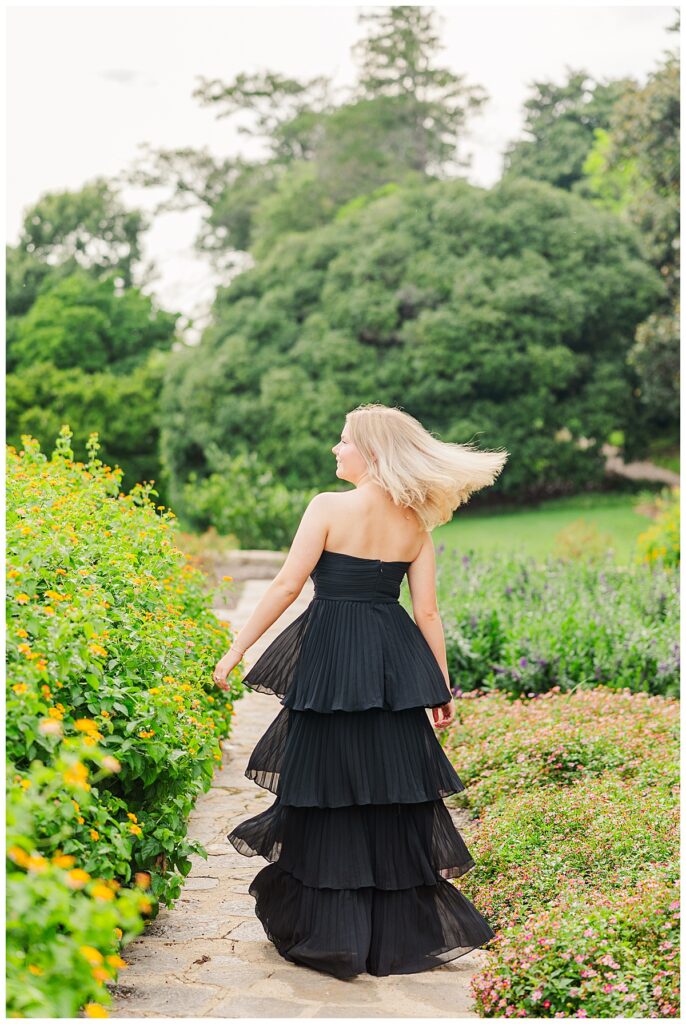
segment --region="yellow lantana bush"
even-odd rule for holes
[[[51,458],[40,452],[38,441],[24,434],[22,450],[7,447],[6,559],[7,663],[6,727],[8,842],[7,907],[8,1016],[106,1016],[107,984],[124,964],[117,951],[161,905],[173,903],[191,866],[190,854],[207,855],[201,843],[187,838],[187,818],[199,794],[209,788],[216,767],[221,767],[220,739],[229,733],[234,699],[242,689],[237,673],[228,692],[212,683],[212,668],[232,640],[226,628],[214,615],[202,575],[173,543],[173,511],[154,505],[152,481],[121,493],[121,472],[97,460],[97,434],[89,437],[87,463],[74,462],[68,425],[63,427]]]

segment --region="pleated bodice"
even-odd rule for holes
[[[368,559],[328,550],[324,550],[311,575],[314,585],[315,599],[338,600],[350,600],[368,602],[398,602],[401,584],[410,562]]]

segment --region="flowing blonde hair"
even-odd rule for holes
[[[467,501],[472,492],[492,484],[502,469],[510,453],[506,451],[482,451],[468,443],[464,444],[440,441],[416,419],[401,409],[376,403],[368,403],[357,407],[345,416],[351,438],[367,464],[370,478],[389,493],[397,505],[413,508],[427,531],[450,520],[455,509]]]

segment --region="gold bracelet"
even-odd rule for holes
[[[232,649],[242,657],[245,652],[245,650],[241,651],[236,647],[232,644],[230,648],[231,649]]]

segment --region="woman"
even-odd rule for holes
[[[266,933],[284,959],[345,978],[364,972],[379,976],[423,971],[442,964],[488,942],[495,934],[486,920],[450,880],[475,864],[442,799],[465,788],[431,729],[426,709],[432,709],[434,728],[443,730],[454,718],[443,630],[436,601],[434,549],[431,534],[474,491],[494,482],[509,453],[477,451],[465,445],[440,442],[404,411],[371,403],[349,412],[339,442],[332,448],[337,460],[337,476],[355,485],[352,491],[319,493],[308,505],[282,568],[215,669],[214,678],[220,687],[246,651],[299,595],[309,575],[315,583],[314,597],[304,612],[278,635],[243,678],[250,688],[280,696],[283,708],[253,749],[244,775],[277,795],[269,809],[234,826],[227,839],[245,856],[261,855],[269,861],[248,888]],[[399,588],[407,573],[414,619],[398,603]]]

